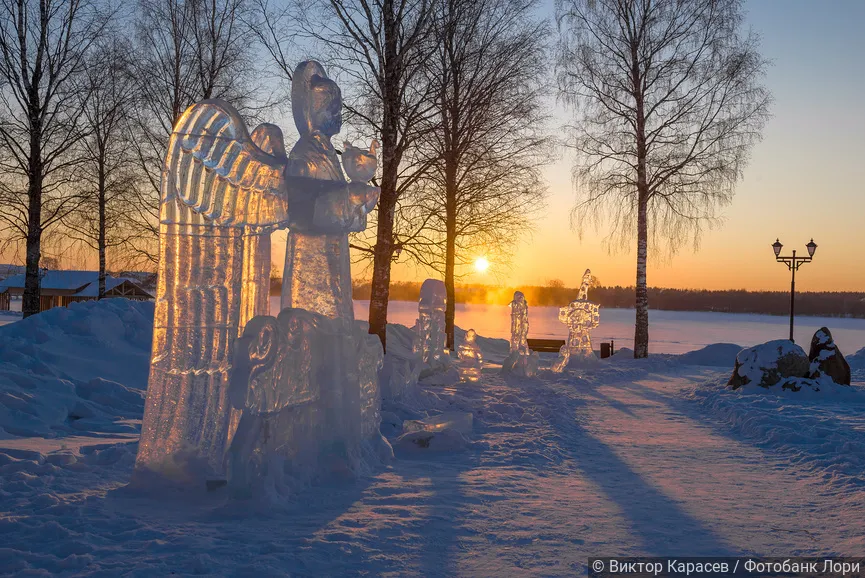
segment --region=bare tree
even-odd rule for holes
[[[671,253],[686,239],[698,240],[703,225],[714,220],[718,208],[728,204],[767,118],[771,97],[761,83],[766,64],[758,51],[758,38],[752,33],[742,36],[742,0],[557,0],[556,13],[560,34],[558,62],[561,94],[574,107],[575,119],[569,143],[578,156],[574,172],[579,198],[574,210],[575,223],[580,230],[587,221],[610,217],[614,237],[629,245],[636,227],[637,248],[635,358],[648,356],[648,301],[646,267],[650,232],[656,247],[664,238]]]
[[[136,232],[131,226],[128,218],[130,207],[136,201],[133,193],[136,182],[136,166],[132,149],[129,118],[134,102],[134,85],[128,73],[128,56],[132,52],[131,43],[112,35],[99,43],[93,53],[86,75],[87,98],[82,110],[82,122],[87,136],[79,143],[81,159],[76,186],[82,193],[82,205],[66,221],[70,236],[98,253],[98,298],[103,298],[105,294],[106,261],[109,250],[116,253],[131,245],[138,246]]]
[[[176,121],[189,106],[204,99],[217,98],[227,100],[243,112],[255,87],[252,44],[248,40],[244,18],[248,5],[241,0],[138,0],[135,16],[135,42],[131,73],[135,81],[136,104],[134,111],[136,126],[135,150],[140,168],[140,183],[136,189],[138,200],[131,209],[142,238],[137,247],[142,256],[155,264],[157,257],[159,194],[159,180],[169,135]]]
[[[0,167],[4,172],[0,201],[5,208],[0,214],[4,226],[26,239],[26,268],[22,310],[25,317],[40,312],[40,265],[42,234],[72,211],[79,199],[68,187],[71,169],[78,160],[71,152],[83,135],[80,119],[83,101],[81,77],[87,66],[86,54],[105,27],[111,15],[89,0],[1,0],[0,5],[0,146]]]
[[[376,232],[374,245],[355,243],[354,247],[371,255],[373,263],[372,288],[369,317],[370,333],[377,335],[386,348],[387,309],[392,261],[402,248],[396,227],[397,211],[402,195],[423,172],[422,167],[415,167],[409,153],[419,136],[418,132],[428,125],[423,120],[430,110],[430,89],[421,76],[425,62],[434,49],[431,35],[434,0],[295,0],[293,17],[298,23],[298,37],[319,43],[328,55],[327,63],[338,69],[340,78],[345,79],[345,104],[351,124],[365,136],[378,138],[380,145],[381,176],[379,182],[381,193],[374,219]],[[287,51],[277,46],[290,38],[268,32],[262,38],[281,67],[289,74],[284,58]],[[269,30],[278,30],[274,24]]]
[[[493,256],[500,265],[521,235],[530,228],[532,218],[542,206],[546,192],[539,169],[551,159],[551,140],[544,132],[545,81],[544,40],[548,35],[548,24],[535,18],[535,0],[443,0],[438,6],[436,22],[436,51],[428,61],[427,77],[434,90],[434,125],[423,140],[424,152],[431,157],[433,168],[419,193],[431,217],[426,224],[426,237],[436,240],[421,251],[424,263],[443,273],[448,296],[446,318],[448,348],[454,349],[455,281],[459,270],[479,256]]]

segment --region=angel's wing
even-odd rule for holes
[[[170,139],[162,175],[163,222],[212,222],[219,225],[236,227],[279,224],[287,221],[287,198],[285,190],[284,173],[286,162],[280,130],[271,124],[257,129],[254,140],[249,134],[243,120],[235,109],[224,101],[214,99],[201,102],[188,108],[177,122]],[[179,214],[185,207],[191,208],[192,215]],[[257,143],[267,146],[267,153]]]

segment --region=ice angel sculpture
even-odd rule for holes
[[[228,380],[236,342],[249,318],[267,311],[270,259],[270,233],[276,228],[288,226],[297,231],[316,221],[316,215],[330,215],[330,222],[343,229],[355,226],[377,198],[378,190],[365,184],[317,180],[288,174],[282,134],[276,125],[260,125],[250,136],[242,118],[232,106],[220,100],[207,100],[189,107],[178,120],[171,134],[161,176],[160,231],[160,254],[151,367],[136,468],[188,480],[195,464],[194,477],[223,476],[225,451],[237,425],[238,413],[228,402]]]
[[[511,373],[524,377],[532,377],[537,374],[539,355],[529,349],[527,341],[529,328],[528,311],[528,305],[523,292],[516,291],[510,304],[511,312],[511,328],[510,351],[508,357],[503,361],[502,372],[506,374]]]
[[[592,362],[598,361],[593,352],[589,331],[599,325],[599,305],[588,301],[587,296],[589,287],[591,283],[591,272],[588,268],[584,274],[577,299],[573,301],[566,307],[561,308],[559,312],[559,320],[568,326],[568,339],[560,350],[559,358],[552,367],[553,372],[561,372],[570,365],[576,365],[587,361]]]

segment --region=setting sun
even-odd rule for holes
[[[488,260],[484,257],[480,257],[475,261],[474,266],[477,271],[481,273],[486,272],[490,264]]]

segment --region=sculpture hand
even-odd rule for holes
[[[380,194],[380,187],[371,186],[365,183],[359,183],[351,182],[349,185],[349,198],[350,202],[353,206],[362,208],[364,215],[372,211],[378,201]]]

